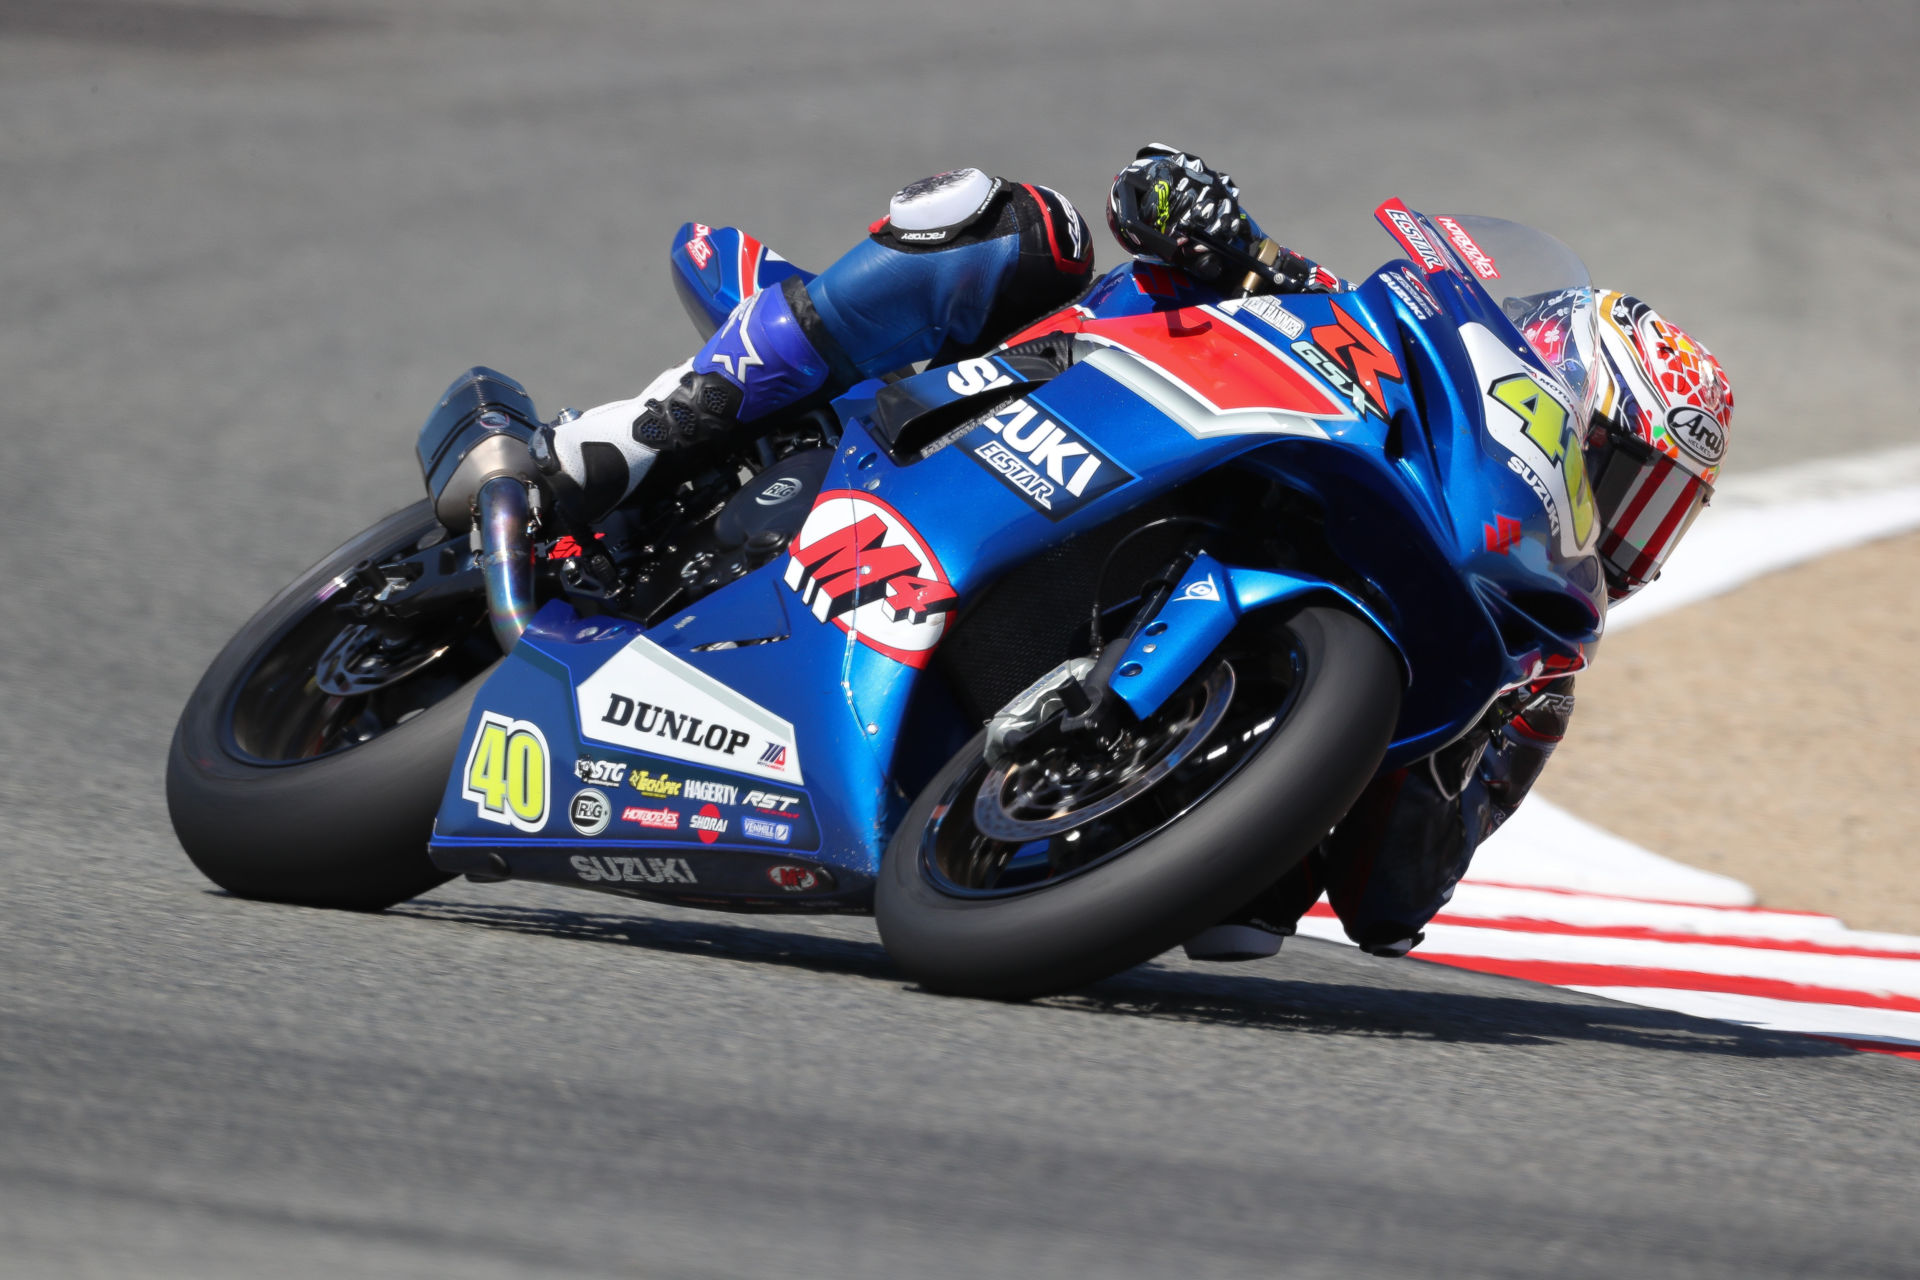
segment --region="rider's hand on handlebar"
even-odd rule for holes
[[[1242,249],[1253,239],[1253,228],[1240,206],[1238,188],[1229,175],[1209,169],[1199,157],[1156,143],[1141,150],[1137,159],[1116,177],[1109,215],[1117,236],[1134,251],[1153,254],[1203,279],[1215,279],[1231,268],[1214,249],[1216,245]]]

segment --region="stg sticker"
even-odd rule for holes
[[[1079,434],[1045,415],[1025,398],[1014,400],[981,419],[962,440],[961,449],[1035,509],[1055,521],[1135,478]]]
[[[577,690],[577,707],[582,737],[658,756],[796,783],[803,781],[793,725],[641,636],[635,638],[582,683]]]
[[[943,633],[949,613],[957,606],[957,595],[924,539],[894,508],[864,492],[834,489],[820,495],[791,548],[783,579],[819,621],[830,622],[868,647],[915,668],[926,666]],[[751,772],[800,781],[797,764],[787,773],[763,763]]]

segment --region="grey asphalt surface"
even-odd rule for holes
[[[906,180],[963,162],[1061,187],[1097,218],[1107,178],[1141,140],[1172,139],[1232,168],[1268,227],[1352,275],[1389,254],[1367,213],[1381,199],[1503,214],[1550,229],[1719,351],[1737,383],[1736,468],[1866,448],[1913,436],[1920,13],[1911,3],[1165,5],[882,5],[148,4],[125,0],[0,0],[0,655],[0,1275],[1298,1276],[1911,1276],[1920,1273],[1920,1073],[1913,1064],[1310,943],[1260,965],[1205,970],[1172,956],[1074,996],[1020,1008],[928,997],[893,976],[868,922],[718,917],[532,887],[452,885],[378,918],[245,903],[213,892],[173,844],[159,785],[172,720],[208,658],[257,605],[320,552],[417,494],[411,434],[448,377],[479,361],[521,376],[544,408],[614,399],[691,348],[665,273],[665,237],[683,218],[742,222],[802,264],[829,260]]]

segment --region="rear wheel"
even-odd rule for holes
[[[1147,719],[1104,735],[1034,735],[1003,762],[988,764],[983,731],[924,790],[889,844],[876,894],[876,915],[884,945],[905,971],[928,989],[999,998],[1026,998],[1076,987],[1150,959],[1233,910],[1304,857],[1351,805],[1379,765],[1398,715],[1403,672],[1390,645],[1369,623],[1338,609],[1311,606],[1278,625],[1242,628],[1203,672]]]
[[[407,635],[382,635],[340,613],[333,605],[363,560],[377,567],[448,538],[425,501],[393,515],[336,550],[269,602],[225,647],[191,696],[176,729],[168,762],[167,797],[175,832],[194,865],[236,896],[373,911],[414,896],[448,879],[429,860],[425,847],[474,693],[500,654],[487,628],[484,598],[476,595],[470,608],[457,605]]]

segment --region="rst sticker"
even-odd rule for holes
[[[832,490],[821,494],[792,544],[783,579],[818,621],[831,623],[866,646],[915,668],[926,666],[944,631],[949,614],[958,604],[957,594],[925,541],[900,513],[883,501],[857,490]],[[801,782],[800,774],[776,744],[761,755],[754,772]]]
[[[513,719],[491,712],[482,712],[462,773],[462,797],[475,805],[477,815],[484,820],[530,832],[540,831],[548,821],[550,802],[550,768],[548,747],[542,731],[533,722]]]
[[[960,441],[962,450],[1037,511],[1055,521],[1136,478],[1078,433],[1048,416],[1023,397],[1008,403],[982,418]]]

